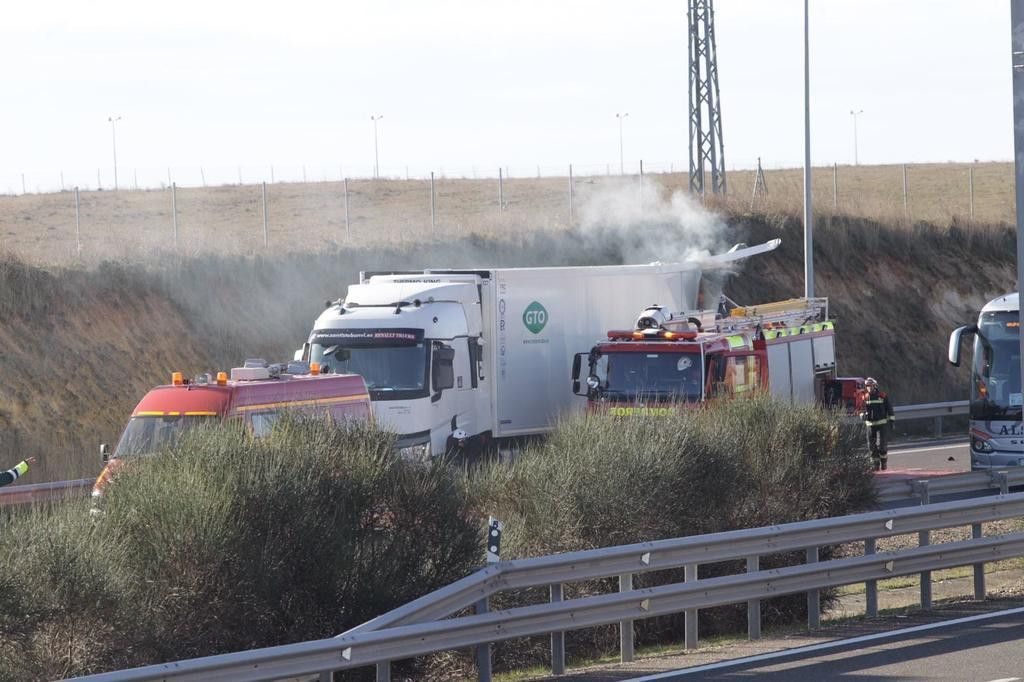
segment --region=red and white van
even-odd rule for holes
[[[277,419],[286,412],[302,414],[329,415],[337,421],[372,419],[370,399],[363,377],[353,374],[320,374],[318,365],[298,362],[285,365],[270,365],[260,360],[250,360],[245,367],[232,369],[230,379],[225,371],[218,373],[215,379],[206,374],[189,381],[179,372],[172,373],[172,384],[154,387],[138,403],[114,451],[110,453],[106,445],[100,445],[105,465],[93,488],[93,498],[101,497],[113,474],[128,458],[150,454],[172,445],[190,428],[198,424],[236,420],[242,421],[254,436],[266,435]]]

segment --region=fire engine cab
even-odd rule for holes
[[[574,393],[587,397],[589,410],[617,415],[663,415],[675,410],[677,404],[701,403],[710,399],[742,397],[760,389],[792,402],[817,403],[853,411],[860,379],[836,377],[834,322],[828,316],[828,301],[824,298],[800,298],[754,306],[741,307],[724,297],[718,310],[678,314],[658,305],[648,306],[638,317],[634,329],[608,331],[607,340],[574,357],[572,378]],[[580,374],[585,359],[589,371],[581,388]]]
[[[154,387],[138,403],[113,453],[104,445],[99,446],[105,466],[94,485],[93,496],[100,497],[114,472],[129,458],[152,454],[171,446],[188,430],[200,424],[238,420],[256,437],[266,435],[280,416],[289,411],[299,414],[328,415],[335,420],[369,420],[371,416],[370,400],[364,380],[360,375],[321,373],[318,363],[293,362],[286,364],[271,364],[255,359],[245,361],[245,366],[232,369],[230,375],[221,371],[214,377],[204,373],[189,381],[181,372],[173,372],[171,384]]]

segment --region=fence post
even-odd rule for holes
[[[435,182],[435,175],[433,171],[430,172],[430,199],[431,221],[431,231],[435,230],[436,226],[436,205]]]
[[[74,190],[75,202],[75,215],[76,237],[77,254],[79,259],[81,258],[82,247],[80,229],[80,204],[79,187],[75,186]]]
[[[178,252],[178,226],[176,206],[176,183],[172,182],[171,187],[172,211],[173,239],[174,248],[175,252]]]
[[[350,216],[349,209],[349,202],[348,181],[347,177],[343,178],[345,215],[345,219],[346,239],[351,240]]]
[[[644,174],[643,161],[641,158],[639,161],[639,188],[640,204],[641,212],[643,212],[644,202]]]
[[[975,217],[974,184],[974,169],[973,166],[969,168],[969,185],[970,207],[970,219],[973,221]]]
[[[550,636],[551,656],[551,671],[553,675],[560,675],[565,673],[565,638],[564,631],[552,632]],[[550,587],[550,602],[554,603],[563,601],[563,584],[552,584]]]
[[[975,563],[973,567],[974,598],[980,601],[985,599],[986,595],[986,591],[984,569],[984,562]],[[972,524],[972,539],[979,539],[983,537],[982,528],[982,523]]]
[[[838,210],[838,180],[837,163],[833,163],[833,196],[834,210]]]
[[[262,204],[263,222],[264,244],[265,249],[267,249],[269,245],[268,225],[267,204],[267,193],[266,189],[267,183],[263,182],[261,186],[262,188]]]
[[[931,575],[931,571],[922,571],[920,574],[920,597],[922,609],[931,609],[932,603],[932,596]],[[921,500],[921,505],[926,505],[930,503],[929,485],[927,480],[919,480],[914,483],[915,489]],[[930,544],[930,531],[923,530],[919,532],[919,546],[926,546]]]
[[[867,617],[878,617],[878,601],[877,580],[870,580],[866,582],[865,598],[866,604],[866,613]],[[874,555],[876,552],[876,538],[865,539],[865,555]]]
[[[60,172],[60,187],[62,193],[65,189],[64,176],[62,169]]]
[[[747,601],[748,640],[755,640],[761,638],[761,607],[760,598]],[[759,556],[753,555],[746,558],[746,569],[748,573],[758,572],[759,568]]]
[[[686,650],[696,650],[698,643],[698,610],[694,608],[685,610],[684,615],[684,646]],[[698,564],[684,564],[684,578],[687,583],[698,580]]]
[[[624,620],[619,622],[620,630],[620,658],[621,662],[631,662],[634,658],[634,653],[633,624],[632,620]],[[626,592],[632,590],[632,574],[623,574],[619,576],[619,592]]]
[[[819,590],[808,590],[807,595],[808,625],[808,630],[817,630],[820,626],[820,594]],[[815,546],[806,549],[806,563],[816,563],[819,559],[819,548]]]
[[[503,212],[504,208],[503,191],[503,170],[499,166],[498,173],[498,194],[499,214]]]
[[[909,222],[908,185],[906,164],[902,164],[903,193],[904,216]]]
[[[569,220],[570,226],[574,221],[574,193],[573,172],[573,168],[572,164],[569,164],[569,172],[568,176],[569,180]]]
[[[478,674],[480,682],[491,682],[492,677],[491,654],[491,650],[489,642],[476,646],[476,659],[478,670]],[[486,597],[476,603],[474,608],[477,615],[483,614],[489,611],[488,599]]]

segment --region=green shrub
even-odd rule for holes
[[[668,417],[609,418],[603,415],[583,415],[563,420],[547,440],[526,452],[509,466],[486,466],[473,483],[482,509],[504,520],[503,558],[514,558],[709,533],[853,513],[875,505],[871,469],[856,427],[845,425],[837,415],[810,406],[793,406],[763,396],[745,400],[727,401]],[[618,631],[610,627],[570,633],[569,650],[578,655],[593,655],[615,649]],[[703,636],[740,629],[746,618],[741,609],[727,608],[702,612],[701,631]],[[681,616],[638,622],[638,641],[678,640],[682,631]],[[805,613],[805,598],[798,596],[767,602],[764,615],[769,623],[794,621]],[[567,599],[618,589],[612,579],[568,586]],[[636,588],[683,580],[681,570],[636,577]],[[701,566],[700,577],[743,572],[739,561],[729,565]],[[499,647],[499,656],[521,663],[532,653],[520,647]],[[524,604],[540,595],[503,595],[497,608]],[[803,561],[798,556],[773,556],[762,559],[763,568]],[[544,657],[544,642],[537,642],[532,652],[535,661]]]
[[[129,462],[118,474],[103,500],[103,514],[93,520],[81,504],[24,516],[5,530],[0,586],[17,585],[19,589],[0,597],[7,616],[0,616],[0,679],[50,678],[332,636],[466,575],[479,564],[482,553],[482,523],[472,514],[464,479],[453,467],[415,465],[394,457],[393,437],[361,422],[337,426],[321,421],[283,420],[269,437],[254,440],[233,429],[196,429],[171,451]],[[32,656],[7,657],[28,644]]]

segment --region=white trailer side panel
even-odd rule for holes
[[[811,403],[815,402],[814,377],[814,361],[812,353],[812,339],[793,340],[787,344],[790,348],[790,361],[792,373],[793,401],[797,403]]]
[[[494,271],[492,295],[493,315],[486,314],[485,319],[491,322],[492,383],[494,412],[494,434],[499,437],[538,433],[549,430],[555,418],[564,413],[583,409],[587,401],[571,392],[571,366],[574,353],[587,351],[611,329],[631,328],[642,307],[652,304],[670,305],[677,309],[692,308],[695,303],[700,270],[666,272],[667,266],[642,266],[515,269]]]
[[[792,399],[791,369],[788,343],[776,343],[767,345],[767,352],[769,379],[769,389],[772,396],[788,401]]]

